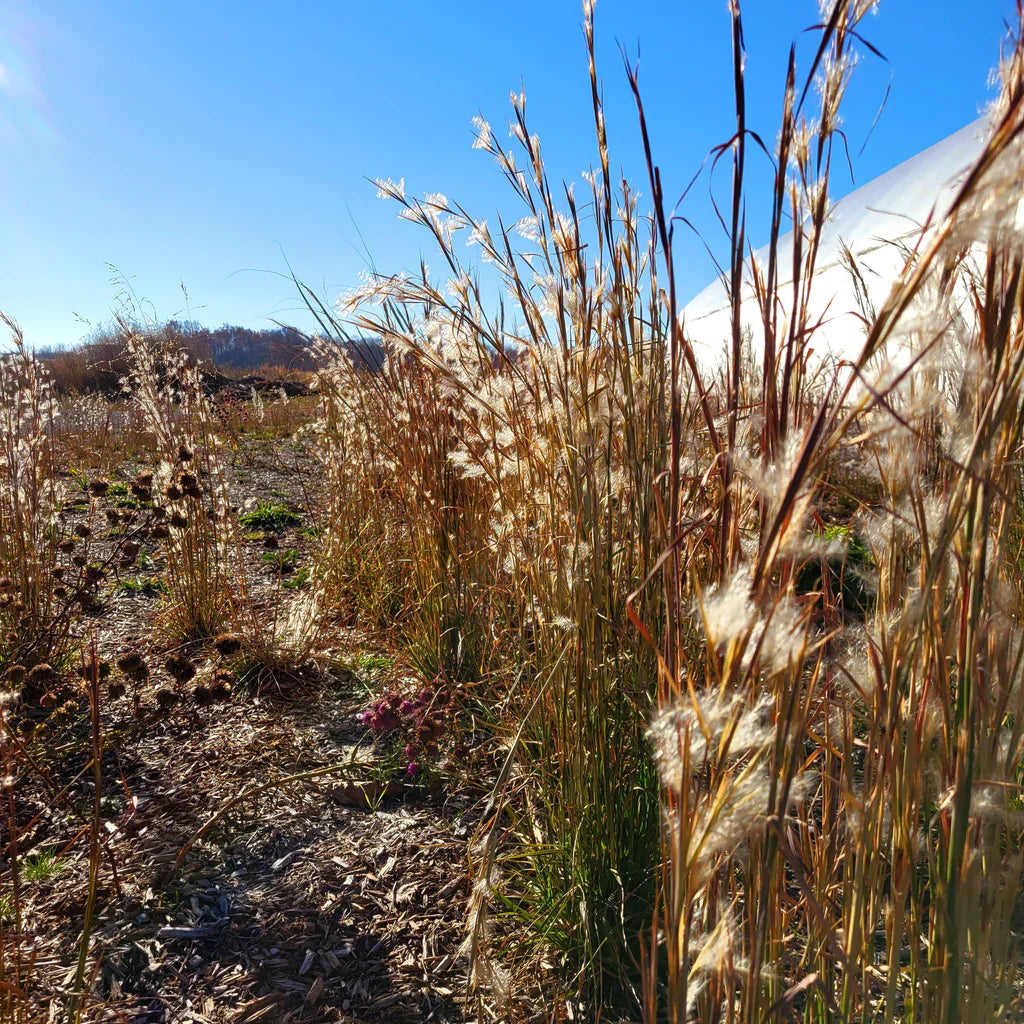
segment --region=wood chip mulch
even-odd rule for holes
[[[192,847],[179,871],[174,865],[183,846],[222,804],[261,782],[359,757],[354,703],[326,688],[318,699],[286,707],[241,698],[202,714],[186,708],[105,758],[105,850],[97,920],[90,955],[93,971],[91,1019],[143,1022],[350,1021],[461,1021],[467,964],[459,955],[468,889],[466,851],[476,825],[471,810],[412,788],[382,799],[380,785],[362,786],[328,776],[272,788],[235,807]],[[36,956],[33,984],[40,1013],[62,1003],[73,977],[87,892],[85,841],[72,846],[56,876],[37,885],[26,884],[26,924]],[[37,838],[73,834],[83,800],[54,804]],[[91,787],[83,779],[72,785],[72,794],[91,800]]]
[[[179,869],[175,864],[183,847],[218,810],[245,790],[298,773],[373,755],[356,716],[367,701],[367,685],[354,672],[329,668],[285,700],[236,691],[227,702],[202,707],[188,698],[161,712],[153,696],[169,683],[158,667],[146,684],[136,712],[131,694],[104,703],[103,852],[83,1020],[151,1024],[159,1022],[458,1022],[475,1018],[466,1001],[467,962],[460,953],[468,894],[467,851],[476,830],[478,810],[469,801],[420,787],[374,782],[373,770],[355,774],[367,784],[349,782],[346,772],[270,787],[233,808],[192,846]],[[88,826],[93,804],[85,682],[64,681],[55,709],[20,708],[21,717],[45,717],[46,739],[33,766],[25,764],[15,783],[21,855],[59,851],[59,865],[50,878],[22,881],[23,916],[20,940],[15,943],[10,918],[0,913],[0,948],[7,980],[18,970],[28,1021],[66,1019],[88,893]],[[151,633],[158,597],[120,592],[108,593],[102,611],[88,625],[104,658],[135,644],[158,666]],[[283,466],[281,447],[248,469],[250,491],[266,493],[269,484],[306,487],[309,467]],[[10,890],[7,855],[0,864],[0,895]],[[15,964],[11,951],[15,944],[31,959]],[[260,572],[260,546],[252,543],[254,573]]]

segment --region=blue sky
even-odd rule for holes
[[[580,6],[577,0],[522,0],[514,5],[475,0],[374,4],[344,0],[176,0],[4,0],[0,11],[0,308],[18,319],[32,345],[70,344],[112,315],[122,287],[110,267],[128,281],[152,318],[187,316],[204,323],[268,326],[271,318],[308,327],[290,282],[279,276],[291,264],[298,276],[332,299],[354,283],[370,252],[378,268],[394,272],[432,258],[427,238],[377,198],[368,177],[405,177],[408,192],[442,191],[482,218],[510,208],[504,182],[486,154],[472,150],[471,117],[482,113],[499,132],[509,113],[508,92],[525,84],[532,130],[540,135],[551,177],[575,179],[595,160]],[[860,184],[970,122],[992,94],[987,81],[1015,0],[884,0],[863,31],[889,62],[866,56],[854,80],[844,114]],[[640,52],[640,77],[657,158],[670,196],[682,190],[712,148],[733,130],[729,25],[725,0],[599,0],[596,13],[599,69],[604,85],[613,158],[646,194],[635,115],[617,46]],[[801,31],[818,18],[815,0],[748,0],[744,9],[750,122],[774,141],[788,45],[809,61],[812,38]],[[698,291],[714,274],[698,242],[687,244],[679,270],[682,296]],[[705,181],[691,193],[683,210],[717,243]],[[752,241],[764,242],[764,211],[750,209]],[[869,127],[890,85],[887,107],[865,146]],[[853,187],[845,172],[833,181],[834,196]]]

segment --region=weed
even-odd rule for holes
[[[22,862],[20,867],[22,876],[25,881],[35,884],[47,882],[59,873],[66,865],[66,860],[50,853],[44,853],[31,857],[26,857]]]
[[[296,549],[289,548],[275,551],[266,551],[261,557],[264,564],[280,575],[288,574],[294,571],[301,556],[301,552]]]
[[[275,531],[280,531],[288,527],[296,525],[301,521],[301,514],[290,505],[278,502],[259,502],[253,509],[240,515],[239,522],[244,526],[252,530]]]
[[[359,670],[368,671],[384,671],[388,670],[394,666],[394,658],[386,654],[362,651],[357,655],[356,662],[356,666]]]
[[[296,590],[305,589],[311,586],[312,582],[312,577],[307,567],[300,567],[296,573],[291,577],[281,581],[282,587]]]
[[[126,593],[152,597],[162,595],[166,595],[170,592],[168,585],[162,577],[153,575],[132,579],[121,579],[117,585],[118,589]]]

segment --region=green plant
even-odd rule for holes
[[[146,596],[166,595],[170,592],[168,585],[162,577],[154,575],[149,575],[145,577],[122,579],[117,584],[118,589],[128,593]]]
[[[261,557],[264,564],[279,575],[291,574],[297,566],[298,561],[302,553],[296,549],[290,548],[264,552]]]
[[[66,860],[51,853],[42,853],[32,857],[27,857],[22,861],[21,868],[22,878],[27,882],[35,884],[48,881],[59,873],[67,864]]]
[[[394,658],[388,655],[377,652],[362,651],[357,655],[356,664],[357,669],[364,671],[386,671],[390,669],[394,666]]]
[[[300,513],[291,506],[280,502],[261,501],[251,510],[240,515],[239,522],[244,526],[253,530],[279,531],[302,522]]]
[[[296,590],[308,588],[312,583],[312,577],[307,567],[300,567],[291,578],[281,580],[282,587]]]

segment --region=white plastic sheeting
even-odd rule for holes
[[[943,218],[966,174],[982,150],[988,129],[983,117],[842,198],[833,205],[823,232],[810,293],[810,309],[813,320],[821,319],[822,325],[813,335],[814,354],[850,359],[860,352],[866,331],[860,315],[864,303],[842,253],[844,245],[852,255],[866,286],[868,305],[876,308],[888,294],[893,282],[905,265],[907,251],[914,248],[926,226]],[[703,290],[683,310],[686,335],[693,339],[698,357],[708,366],[723,364],[731,335],[730,307],[725,283],[719,280]],[[779,284],[776,290],[781,319],[793,306],[793,285],[791,277],[793,236],[791,232],[779,240]],[[743,282],[742,324],[756,353],[763,350],[763,327],[749,280]],[[767,261],[767,246],[753,255],[762,267]]]

